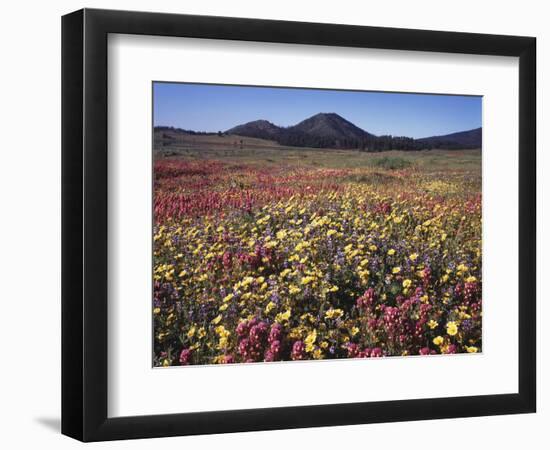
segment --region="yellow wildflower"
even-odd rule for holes
[[[333,319],[341,317],[343,315],[343,311],[340,309],[336,309],[330,308],[330,309],[326,311],[325,316],[326,318]]]
[[[221,315],[218,315],[217,317],[212,320],[213,325],[214,324],[218,324],[221,320],[222,319]]]
[[[289,292],[291,295],[300,293],[301,291],[301,289],[294,285],[290,285],[289,288]]]
[[[276,235],[277,239],[282,240],[286,238],[287,234],[288,233],[284,230],[278,231]]]
[[[321,359],[323,358],[323,354],[321,350],[318,348],[316,349],[315,349],[313,353],[313,357],[316,359]],[[307,348],[306,349],[307,351]]]
[[[427,324],[430,329],[434,329],[438,326],[438,322],[432,319],[433,320],[430,320]]]
[[[276,322],[281,323],[289,320],[289,319],[291,315],[291,309],[289,308],[288,310],[283,313],[278,313],[275,319]]]
[[[446,324],[447,334],[451,335],[452,336],[456,335],[458,331],[458,327],[456,323],[457,322],[451,321]]]
[[[313,351],[313,345],[315,342],[317,338],[317,333],[315,329],[308,334],[304,340],[304,342],[306,345],[306,351],[310,352]]]

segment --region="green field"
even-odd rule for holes
[[[481,176],[481,150],[441,150],[369,152],[355,150],[304,148],[282,146],[272,141],[237,136],[195,135],[178,135],[177,139],[167,141],[157,138],[155,142],[155,158],[183,159],[191,161],[216,160],[228,163],[244,164],[264,167],[286,165],[295,165],[322,168],[352,168],[375,167],[392,170],[410,167],[427,172],[451,171],[468,172],[475,176]]]

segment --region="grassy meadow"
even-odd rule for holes
[[[154,366],[214,364],[469,353],[482,351],[481,328],[481,150],[388,151],[375,153],[353,150],[284,147],[272,141],[223,135],[185,135],[166,141],[157,135],[154,147],[154,302]]]

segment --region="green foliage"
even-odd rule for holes
[[[372,159],[372,166],[390,170],[399,170],[407,168],[411,166],[412,162],[407,159],[399,157],[384,157],[380,158]]]

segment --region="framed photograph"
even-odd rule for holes
[[[62,433],[83,441],[93,441],[536,412],[535,316],[536,38],[324,24],[84,9],[62,17],[62,188]]]

